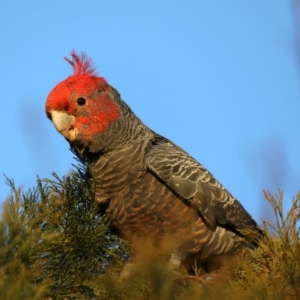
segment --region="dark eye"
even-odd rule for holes
[[[77,101],[78,105],[83,106],[86,102],[87,101],[83,98],[81,97],[77,99]]]

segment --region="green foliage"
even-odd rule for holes
[[[117,267],[116,262],[124,260],[128,256],[126,244],[118,238],[111,232],[107,218],[102,214],[97,203],[93,199],[93,195],[86,181],[84,170],[79,168],[75,172],[61,180],[54,173],[54,180],[37,180],[37,187],[24,194],[15,188],[12,180],[6,180],[11,187],[11,195],[4,203],[0,224],[0,299],[41,299],[49,294],[49,299],[93,299],[97,293],[101,292],[100,288],[96,291],[94,287],[100,277],[104,277],[104,271],[111,265],[110,269]]]
[[[129,247],[111,231],[109,221],[94,201],[84,166],[79,166],[76,171],[62,179],[55,175],[53,180],[37,180],[37,186],[25,193],[15,188],[13,181],[6,180],[11,187],[11,195],[4,203],[0,218],[0,299],[27,300],[42,299],[46,300],[109,299],[233,299],[300,299],[300,250],[299,239],[300,193],[296,196],[289,211],[283,215],[283,194],[280,190],[276,196],[264,193],[274,212],[276,224],[264,221],[263,226],[267,236],[255,251],[244,251],[231,260],[222,270],[208,275],[189,276],[183,270],[173,271],[159,257],[150,260],[146,248],[138,263],[130,265],[130,274],[125,277],[119,275],[131,253]]]

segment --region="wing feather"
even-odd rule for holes
[[[214,178],[212,174],[193,158],[183,150],[170,141],[159,135],[155,135],[156,139],[149,151],[147,155],[147,162],[149,170],[162,182],[184,201],[188,205],[197,211],[211,229],[215,230],[217,226],[222,226],[237,232],[244,229],[249,229],[261,234],[262,232],[257,224],[237,199],[236,199]]]

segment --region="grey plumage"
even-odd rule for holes
[[[79,62],[85,57],[79,57],[72,53],[74,60],[71,66],[78,64],[75,74],[57,85],[48,97],[46,105],[47,114],[59,132],[67,139],[79,158],[89,161],[95,194],[95,199],[106,209],[106,213],[111,216],[112,223],[121,236],[132,242],[150,240],[157,248],[165,239],[171,244],[168,255],[172,264],[177,266],[181,263],[189,272],[196,261],[200,267],[208,271],[220,266],[221,258],[235,252],[238,247],[256,247],[258,238],[264,234],[257,224],[240,203],[199,163],[186,152],[167,139],[155,133],[139,120],[113,87],[109,86],[104,79],[95,75],[93,70],[89,68],[90,61]],[[246,230],[254,232],[251,236],[245,235]]]

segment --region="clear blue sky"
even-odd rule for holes
[[[233,0],[219,1],[136,0],[114,1],[91,0],[87,1],[12,1],[0,3],[1,58],[0,79],[1,92],[0,202],[10,193],[2,173],[14,179],[17,186],[21,186],[26,190],[35,185],[36,176],[50,178],[53,171],[62,176],[72,169],[73,157],[63,137],[59,135],[45,115],[44,106],[47,95],[56,84],[71,74],[71,68],[63,59],[72,49],[85,52],[92,57],[99,72],[121,93],[122,97],[148,126],[181,146],[212,172],[243,204],[256,219],[266,215],[268,209],[262,197],[262,188],[274,191],[279,187],[284,189],[288,204],[300,187],[300,70],[296,60],[295,39],[300,32],[295,25],[297,10],[292,12],[291,1],[258,0],[244,1]]]

